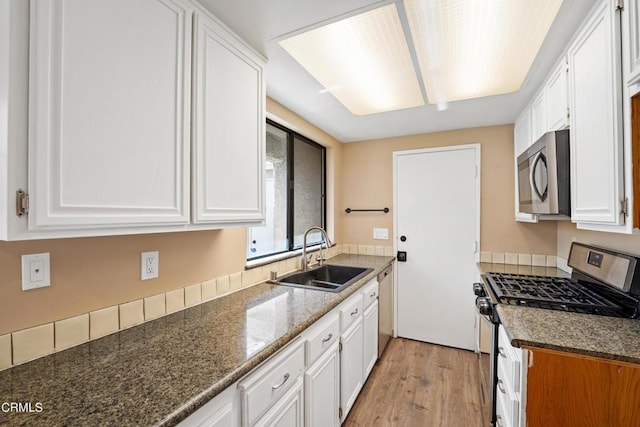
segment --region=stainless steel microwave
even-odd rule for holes
[[[547,132],[517,158],[518,168],[519,212],[538,214],[570,216],[571,204],[570,205],[569,130]]]

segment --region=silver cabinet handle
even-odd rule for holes
[[[325,343],[331,340],[333,336],[333,335],[331,332],[327,337],[322,340],[322,343]]]
[[[497,415],[496,423],[496,427],[503,427],[502,421],[502,417],[499,415]]]
[[[359,311],[357,307],[352,313],[351,311],[351,316],[357,315]]]
[[[506,359],[506,354],[503,347],[499,346],[501,347],[498,347],[498,354],[502,357]]]
[[[275,386],[272,386],[272,389],[275,390],[279,389],[282,386],[286,383],[290,376],[290,374],[288,373],[286,373],[283,378],[283,381],[279,384]]]
[[[499,379],[497,385],[498,389],[504,394],[506,394],[506,389],[505,391],[504,385],[502,379]]]

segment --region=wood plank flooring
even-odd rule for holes
[[[363,389],[343,425],[347,427],[392,426],[425,426],[460,427],[487,426],[489,421],[483,421],[488,411],[482,401],[480,381],[480,366],[478,355],[472,352],[398,338],[391,340],[381,359],[377,363]]]

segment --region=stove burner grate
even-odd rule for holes
[[[504,273],[489,273],[487,275],[499,302],[507,304],[566,311],[613,316],[618,316],[623,309],[617,304],[575,281],[570,279],[553,277]]]

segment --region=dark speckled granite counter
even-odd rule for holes
[[[610,317],[506,305],[499,304],[497,312],[513,346],[519,347],[526,346],[550,349],[589,356],[640,364],[640,319],[622,319]],[[569,277],[569,274],[559,269],[539,267],[511,266],[500,264],[486,264],[482,263],[477,265],[481,272],[504,272]]]
[[[26,402],[42,404],[42,413],[0,413],[0,425],[24,426],[93,425],[175,425],[219,393],[257,366],[374,277],[393,261],[393,257],[342,254],[331,259],[327,263],[375,268],[373,272],[339,293],[334,293],[273,285],[263,283],[100,339],[0,372],[0,402]]]

